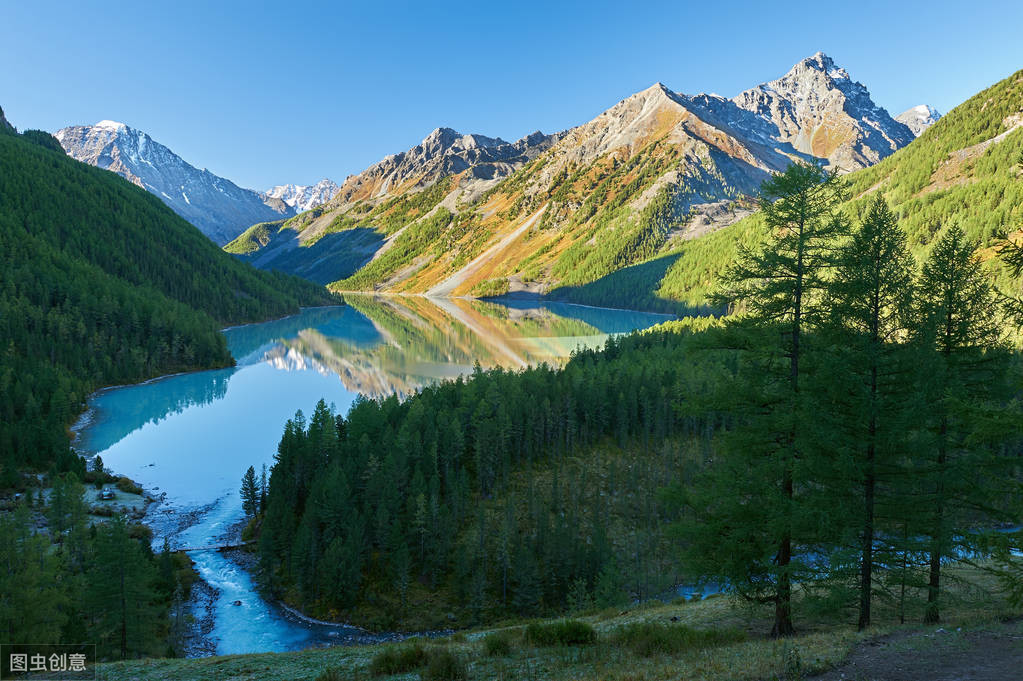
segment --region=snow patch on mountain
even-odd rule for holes
[[[928,128],[939,120],[942,115],[933,106],[922,104],[911,108],[896,116],[896,120],[901,122],[911,129],[914,135],[918,137]]]
[[[263,193],[264,198],[279,199],[299,212],[306,211],[328,202],[336,194],[340,187],[330,179],[325,178],[313,185],[304,185],[288,184],[275,186]]]

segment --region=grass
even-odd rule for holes
[[[427,652],[421,645],[415,644],[411,646],[393,647],[386,647],[374,656],[370,664],[370,673],[375,676],[386,676],[411,672],[424,665],[427,661]]]
[[[174,659],[139,660],[98,665],[98,680],[160,679],[167,681],[334,681],[337,677],[357,681],[389,681],[423,679],[480,681],[494,679],[609,681],[664,681],[681,678],[698,681],[728,681],[780,679],[809,676],[840,664],[856,644],[895,632],[922,632],[920,639],[905,642],[922,655],[934,653],[925,643],[939,628],[950,634],[1003,626],[1000,622],[1023,615],[1021,607],[1010,605],[991,575],[976,567],[961,565],[944,570],[949,586],[940,625],[921,626],[925,596],[917,592],[905,612],[907,624],[899,626],[897,605],[879,598],[874,604],[874,628],[857,633],[854,610],[822,613],[799,600],[795,604],[797,636],[780,640],[767,637],[774,611],[768,606],[751,606],[721,595],[698,601],[678,599],[666,604],[658,601],[582,613],[569,620],[533,620],[460,631],[443,638],[415,638],[401,643],[317,648],[297,652],[223,656],[190,660]],[[575,632],[593,631],[594,643],[574,646]],[[426,676],[433,659],[443,658],[434,671],[441,676]],[[466,676],[444,676],[446,669],[464,669]]]
[[[530,623],[525,630],[525,640],[535,646],[569,646],[593,644],[596,640],[596,632],[591,624],[577,620],[562,620],[549,623]]]
[[[766,636],[772,616],[769,608],[750,608],[723,597],[694,602],[654,603],[586,614],[574,620],[596,632],[593,645],[533,645],[527,642],[527,626],[481,629],[457,633],[447,638],[392,644],[323,648],[288,653],[227,656],[191,660],[163,659],[100,664],[98,678],[122,681],[157,679],[168,681],[312,681],[342,678],[358,681],[412,679],[503,679],[605,681],[664,681],[683,678],[692,681],[786,679],[798,668],[798,675],[810,675],[835,666],[845,658],[856,644],[900,629],[894,608],[878,602],[874,629],[857,633],[852,613],[811,616],[797,606],[797,636],[779,641]],[[948,631],[978,627],[1021,612],[1008,606],[983,575],[968,567],[955,571],[981,585],[983,593],[973,590],[969,602],[950,598],[940,627]],[[381,658],[405,660],[405,671],[383,671]],[[921,610],[908,612],[906,629],[920,630]],[[563,620],[534,623],[554,630],[565,626]],[[401,652],[419,649],[423,654]],[[374,677],[374,667],[382,674]]]
[[[735,629],[714,629],[702,630],[674,623],[642,622],[626,624],[614,630],[611,637],[617,644],[627,648],[637,655],[644,657],[651,657],[657,655],[677,655],[687,651],[714,647],[744,641],[747,637],[745,632]]]
[[[511,654],[512,650],[512,637],[508,631],[502,631],[489,634],[482,638],[483,649],[486,655],[492,657],[505,657]]]

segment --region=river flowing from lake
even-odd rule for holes
[[[243,517],[238,488],[247,466],[271,465],[285,422],[300,409],[308,415],[321,397],[345,414],[358,394],[376,398],[394,394],[405,397],[423,385],[469,373],[476,361],[483,367],[519,368],[544,362],[560,365],[576,348],[601,346],[610,335],[626,333],[665,321],[666,315],[569,305],[402,297],[346,296],[347,306],[308,309],[290,318],[224,330],[237,367],[171,376],[143,384],[101,391],[91,398],[75,444],[80,451],[101,455],[106,467],[133,479],[161,501],[145,518],[155,532],[154,547],[159,549],[165,537],[173,548],[200,549],[223,542],[229,529]],[[203,579],[216,590],[211,637],[217,654],[276,652],[363,639],[360,629],[307,622],[260,597],[248,572],[216,550],[194,550],[189,553]]]

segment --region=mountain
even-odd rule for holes
[[[782,77],[747,90],[731,100],[736,107],[753,114],[766,123],[779,141],[790,143],[800,152],[827,160],[831,166],[844,171],[850,171],[872,165],[912,141],[914,136],[907,126],[893,119],[886,110],[874,103],[865,85],[851,79],[848,73],[821,51],[801,61]]]
[[[255,270],[227,255],[155,197],[114,174],[88,166],[65,155],[48,132],[35,135],[0,134],[0,262],[0,368],[0,488],[9,488],[22,465],[45,469],[52,463],[68,465],[68,422],[83,408],[86,397],[101,386],[133,382],[171,372],[233,364],[220,329],[227,324],[258,321],[295,312],[299,306],[333,302],[321,288],[296,278]]]
[[[226,247],[259,267],[282,270],[327,283],[335,290],[371,290],[481,296],[520,291],[542,292],[581,286],[748,216],[761,182],[796,159],[817,160],[844,173],[865,168],[914,140],[913,132],[873,102],[866,88],[821,52],[796,64],[786,75],[728,99],[714,94],[682,95],[659,83],[626,98],[585,124],[556,135],[533,134],[515,143],[439,128],[411,150],[390,156],[344,182],[336,196],[325,205],[286,221],[257,225]]]
[[[224,249],[245,258],[257,267],[282,270],[324,284],[348,277],[385,249],[387,236],[396,236],[403,226],[438,210],[452,211],[462,204],[471,205],[486,191],[549,148],[560,136],[535,132],[513,143],[501,139],[472,134],[463,135],[449,128],[438,128],[408,151],[388,156],[359,174],[347,177],[332,199],[325,204],[287,220],[254,225]]]
[[[309,210],[327,202],[337,193],[339,186],[330,180],[325,178],[315,184],[306,186],[290,184],[276,186],[262,193],[263,200],[272,199],[277,199],[300,212]]]
[[[15,132],[14,126],[9,123],[4,114],[2,108],[0,108],[0,132]]]
[[[929,105],[922,104],[911,108],[898,115],[896,119],[910,128],[914,135],[918,137],[928,128],[940,119],[941,115],[936,109]]]
[[[226,244],[253,223],[292,216],[296,210],[277,198],[264,198],[257,192],[243,188],[206,170],[197,169],[145,133],[118,122],[102,121],[94,125],[65,127],[54,134],[69,155],[78,160],[116,173],[159,197],[169,206],[219,245]]]
[[[1003,232],[1019,235],[1023,225],[1023,170],[1017,165],[1023,144],[1023,70],[982,91],[940,118],[916,141],[873,166],[848,174],[849,196],[845,209],[856,223],[878,191],[887,200],[905,232],[914,255],[920,263],[943,230],[952,224],[959,225],[980,246],[993,282],[1001,291],[1021,295],[1023,288],[994,256]],[[705,304],[720,272],[734,260],[740,244],[753,245],[765,232],[760,215],[753,215],[717,232],[660,252],[653,257],[577,288],[555,291],[566,298],[581,303],[672,311]]]

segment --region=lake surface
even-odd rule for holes
[[[321,397],[344,414],[359,393],[370,397],[407,396],[421,386],[472,372],[474,366],[519,368],[544,362],[560,365],[575,349],[602,345],[610,335],[626,333],[665,321],[665,315],[560,304],[508,303],[405,297],[346,296],[348,306],[310,309],[290,318],[224,330],[237,367],[167,377],[144,384],[102,391],[89,400],[90,410],[78,431],[77,449],[101,455],[106,466],[131,478],[164,501],[146,517],[155,534],[155,548],[167,538],[173,548],[198,549],[219,543],[229,528],[243,518],[238,489],[247,466],[271,465],[285,422],[299,410],[309,413]],[[358,638],[358,629],[306,623],[258,597],[249,574],[215,550],[194,550],[190,554],[203,578],[218,590],[213,633],[218,654],[282,651]]]

